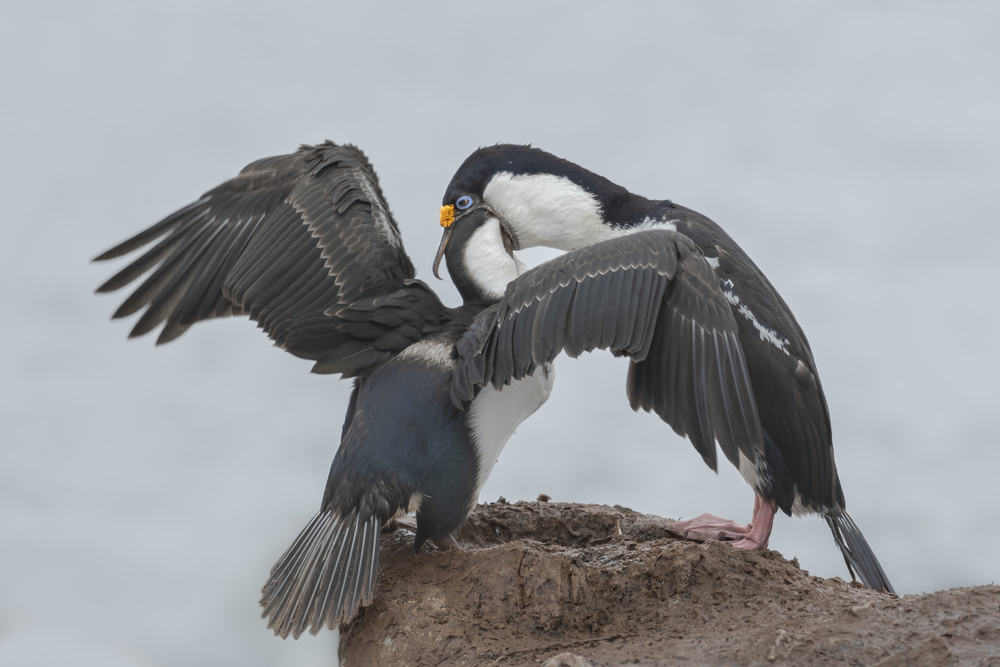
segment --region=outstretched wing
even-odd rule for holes
[[[263,159],[246,166],[241,173],[144,231],[96,257],[98,261],[115,258],[152,244],[148,250],[98,288],[98,292],[115,291],[149,273],[112,316],[126,317],[144,309],[129,337],[144,335],[163,323],[157,344],[175,339],[196,322],[226,315],[248,314],[279,346],[296,355],[315,361],[314,372],[364,373],[439,325],[446,309],[424,283],[414,280],[415,273],[370,164],[359,148],[327,142],[316,146],[303,146],[293,154]]]
[[[551,361],[563,350],[572,357],[597,348],[632,358],[626,390],[633,408],[655,412],[679,434],[688,436],[707,464],[716,469],[716,439],[729,460],[739,467],[739,452],[754,463],[763,449],[761,428],[734,317],[711,264],[685,235],[663,230],[636,233],[573,251],[532,269],[510,283],[501,302],[480,314],[456,347],[460,360],[452,388],[452,399],[458,404],[472,399],[481,387],[491,382],[496,388],[531,374],[538,365]]]

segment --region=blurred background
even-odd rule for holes
[[[0,21],[0,183],[4,208],[0,228],[0,665],[330,665],[335,648],[333,632],[282,642],[265,629],[256,601],[270,567],[318,507],[346,407],[349,383],[308,373],[309,363],[282,353],[244,319],[201,324],[173,344],[154,349],[152,337],[126,342],[129,323],[107,321],[125,294],[95,297],[92,290],[122,264],[90,265],[90,258],[227,179],[252,160],[329,138],[362,146],[375,166],[418,272],[455,306],[455,289],[430,277],[441,196],[453,172],[472,149],[497,142],[531,142],[649,197],[669,198],[710,216],[730,232],[779,288],[811,340],[831,409],[839,468],[851,511],[901,594],[993,583],[1000,574],[1000,539],[995,528],[1000,460],[997,194],[1000,181],[1000,5],[993,3],[882,2],[634,3],[565,2],[443,3],[175,2],[6,3]],[[559,362],[554,397],[510,441],[484,490],[483,500],[536,498],[614,504],[668,517],[690,517],[705,511],[747,521],[753,494],[730,466],[713,475],[691,446],[654,417],[631,413],[624,392],[626,363],[598,354]],[[849,577],[822,519],[778,516],[770,545],[815,575]]]

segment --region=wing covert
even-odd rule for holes
[[[687,435],[709,465],[716,469],[716,439],[729,459],[739,467],[739,453],[755,463],[763,447],[760,424],[734,317],[712,266],[688,237],[671,231],[653,230],[631,234],[571,252],[531,269],[509,284],[501,302],[480,314],[456,346],[460,362],[452,385],[452,400],[460,404],[472,399],[488,382],[497,388],[531,374],[538,365],[552,361],[561,351],[573,356],[595,349],[606,349],[632,359],[626,388],[632,408],[655,412],[681,435]]]
[[[303,146],[293,154],[259,160],[245,167],[238,176],[205,193],[201,198],[95,258],[100,261],[118,257],[152,244],[147,251],[98,288],[98,292],[114,291],[147,275],[112,317],[126,317],[144,309],[129,337],[143,335],[163,324],[157,343],[172,341],[196,322],[215,317],[240,314],[250,315],[277,345],[298,356],[316,361],[313,371],[358,374],[379,363],[440,324],[446,309],[424,283],[414,280],[415,273],[370,163],[359,149],[327,142],[316,146]],[[382,308],[382,317],[371,315]]]

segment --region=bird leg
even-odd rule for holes
[[[462,547],[454,537],[451,534],[432,540],[437,548],[441,551],[448,551],[453,549],[456,550],[461,551]]]
[[[405,529],[415,533],[417,532],[416,517],[407,515],[405,516],[395,517],[395,521],[397,529]]]
[[[749,530],[743,539],[733,543],[733,548],[743,550],[751,550],[767,547],[775,515],[777,511],[777,503],[773,500],[763,501],[759,495],[755,495],[755,502],[753,516],[751,522],[747,527]]]
[[[778,505],[773,501],[764,501],[756,493],[753,516],[749,524],[744,525],[708,514],[703,514],[690,520],[668,522],[668,528],[684,538],[699,541],[721,541],[730,542],[734,548],[742,550],[752,550],[760,548],[766,548]]]
[[[447,551],[452,549],[461,550],[461,546],[451,534],[431,540],[440,551]],[[416,517],[407,515],[395,519],[397,527],[417,533],[417,522]]]

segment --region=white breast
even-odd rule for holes
[[[473,439],[479,461],[479,471],[476,490],[472,501],[474,505],[479,494],[506,443],[520,423],[532,414],[548,399],[554,382],[555,375],[551,363],[538,368],[533,375],[512,383],[498,390],[489,385],[483,388],[469,408],[469,416]]]

